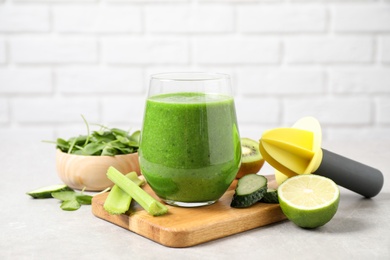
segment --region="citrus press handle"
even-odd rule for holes
[[[368,198],[376,196],[379,193],[383,186],[384,180],[383,174],[379,170],[342,156],[329,151],[325,149],[322,149],[323,153],[323,157],[320,166],[314,173],[332,179],[337,184]]]

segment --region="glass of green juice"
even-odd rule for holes
[[[225,193],[236,176],[239,169],[241,158],[241,147],[230,77],[224,74],[198,73],[170,73],[156,74],[151,77],[140,140],[139,155],[141,172],[157,196],[170,205],[185,207],[195,207],[213,204]]]

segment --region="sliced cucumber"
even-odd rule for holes
[[[260,201],[260,202],[269,203],[279,203],[278,198],[277,190],[272,188],[269,188]]]
[[[251,206],[256,203],[261,199],[262,199],[267,190],[267,180],[264,176],[255,174],[248,174],[239,179],[235,191],[231,204],[231,207],[238,208],[243,208]]]
[[[72,191],[72,189],[66,185],[64,184],[60,184],[56,185],[53,185],[40,188],[26,193],[28,195],[29,195],[34,198],[52,198],[52,195],[50,195],[54,192],[65,191]]]

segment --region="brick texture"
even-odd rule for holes
[[[104,7],[94,6],[83,6],[74,5],[68,6],[54,7],[53,13],[54,23],[54,30],[61,32],[88,33],[114,33],[141,32],[141,9],[136,6],[108,6]]]
[[[97,61],[97,44],[94,39],[87,37],[65,37],[61,38],[41,37],[29,37],[23,36],[23,37],[12,39],[10,42],[10,52],[11,60],[16,63],[27,64],[43,64],[52,63],[56,64],[67,63],[89,63]]]
[[[344,98],[313,98],[309,100],[301,98],[288,100],[283,103],[283,113],[287,122],[294,123],[297,119],[307,115],[315,116],[321,123],[332,125],[363,125],[371,123],[372,106],[370,100],[366,98],[356,98],[346,97]]]
[[[189,50],[188,41],[181,38],[165,38],[161,37],[149,39],[138,37],[133,37],[129,38],[111,38],[102,40],[102,55],[105,62],[112,64],[148,64],[152,63],[163,64],[184,64],[189,62]]]
[[[6,45],[4,40],[0,38],[0,64],[5,63],[7,58],[6,57]]]
[[[326,27],[327,18],[326,13],[326,8],[322,6],[306,6],[302,5],[279,7],[281,6],[269,6],[248,5],[238,8],[238,26],[239,30],[244,32],[283,33],[315,32],[323,32]]]
[[[4,5],[0,7],[0,32],[19,32],[23,33],[28,32],[49,32],[50,28],[49,13],[49,8],[46,6],[36,6],[32,5],[14,6],[10,6]]]
[[[143,87],[143,75],[142,70],[129,68],[112,68],[106,69],[86,68],[80,68],[64,69],[58,69],[56,72],[56,77],[58,89],[61,93],[72,94],[119,94],[142,93]]]
[[[4,98],[0,98],[0,126],[1,124],[1,123],[5,123],[9,121],[9,106],[7,100]]]
[[[10,94],[15,93],[32,94],[37,93],[44,94],[51,93],[53,89],[51,73],[50,69],[33,68],[29,68],[13,69],[0,68],[0,94]]]
[[[89,122],[128,128],[141,128],[150,75],[163,72],[196,71],[225,73],[231,76],[240,131],[241,135],[258,139],[264,130],[275,127],[289,126],[301,117],[311,115],[320,119],[325,139],[359,139],[373,137],[390,138],[390,25],[390,0],[334,0],[330,1],[290,0],[84,0],[77,1],[51,0],[0,0],[0,136],[8,139],[26,131],[33,140],[51,139],[60,136],[68,137],[84,133],[85,127],[80,115],[84,115]]]
[[[357,68],[355,69],[338,69],[330,71],[330,85],[334,88],[335,92],[342,93],[385,93],[390,94],[390,69],[384,68],[379,69],[373,68]]]
[[[258,64],[277,63],[280,58],[280,52],[279,54],[280,45],[279,41],[268,37],[252,37],[245,39],[238,39],[230,37],[204,37],[195,40],[193,46],[194,52],[193,56],[195,60],[201,64]]]
[[[286,40],[285,51],[287,62],[292,63],[364,63],[373,61],[373,39],[367,36],[332,36],[330,37],[316,36],[310,37],[293,37]]]
[[[382,38],[380,42],[380,60],[385,63],[390,63],[390,36],[386,36]]]
[[[39,98],[24,98],[17,98],[12,101],[13,111],[13,115],[18,122],[31,124],[38,123],[63,123],[80,122],[80,115],[83,115],[93,121],[98,121],[99,117],[99,103],[97,100],[85,97],[81,98],[76,98],[68,99],[37,97]]]
[[[333,24],[335,32],[390,32],[390,5],[386,4],[367,3],[365,4],[359,4],[355,6],[343,5],[338,5],[332,8],[332,15],[334,20]]]
[[[386,124],[389,125],[390,123],[390,98],[380,98],[377,103],[377,115],[376,119],[378,123],[382,124]]]
[[[238,81],[237,85],[240,92],[245,95],[251,95],[255,94],[264,95],[301,95],[320,94],[325,92],[325,75],[322,71],[314,69],[300,69],[296,68],[292,69],[266,69],[259,67],[261,68],[254,68],[240,69],[238,73]]]
[[[225,32],[232,32],[234,29],[234,11],[233,7],[226,5],[215,5],[199,6],[195,7],[178,5],[170,5],[164,6],[156,6],[146,7],[145,13],[146,15],[145,22],[146,20],[146,30],[159,33],[202,33]]]

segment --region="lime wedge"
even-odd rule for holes
[[[317,175],[311,174],[305,174],[292,177],[283,182],[278,189],[278,197],[281,209],[288,219],[297,225],[303,228],[316,228],[324,225],[330,221],[337,212],[339,201],[339,188],[331,179]]]

